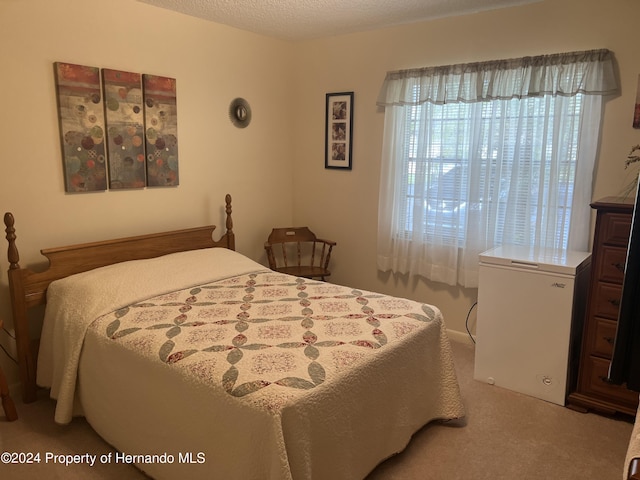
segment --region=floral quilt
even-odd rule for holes
[[[271,272],[260,272],[233,277],[209,284],[166,294],[118,310],[101,318],[98,327],[108,338],[153,360],[173,365],[197,381],[224,389],[229,395],[276,410],[302,392],[314,389],[340,376],[342,372],[375,358],[381,350],[390,349],[430,322],[439,321],[439,313],[430,306],[402,299]]]

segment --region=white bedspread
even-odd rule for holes
[[[160,294],[218,280],[233,275],[264,270],[263,266],[231,250],[220,248],[213,248],[176,253],[153,259],[124,262],[78,274],[51,283],[47,292],[47,307],[44,320],[38,359],[37,384],[51,389],[51,397],[57,400],[55,419],[57,423],[65,424],[70,422],[74,413],[74,401],[78,363],[87,327],[99,316],[126,306]]]
[[[157,480],[173,478],[241,480],[354,480],[365,477],[379,462],[403,449],[416,431],[431,420],[463,417],[464,413],[445,325],[440,311],[434,306],[355,289],[278,274],[230,250],[211,249],[116,265],[61,280],[50,286],[38,371],[39,383],[52,386],[52,395],[58,399],[55,420],[62,424],[71,420],[76,392],[89,422],[104,439],[122,452],[137,456],[168,454],[177,459],[169,464],[137,462],[139,467]],[[197,462],[178,461],[189,451]]]

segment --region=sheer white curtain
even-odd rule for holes
[[[516,244],[543,248],[588,250],[592,181],[604,96],[617,92],[612,53],[608,49],[506,60],[388,72],[377,103],[385,109],[384,135],[380,190],[377,263],[380,270],[420,275],[434,281],[477,288],[478,274],[478,254],[499,244]]]

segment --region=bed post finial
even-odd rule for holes
[[[11,212],[6,212],[4,218],[6,237],[9,244],[7,256],[10,264],[9,269],[11,270],[20,268],[19,263],[19,254],[15,242],[16,238],[14,225],[15,221],[13,216]]]
[[[232,211],[231,203],[232,199],[231,194],[226,194],[225,199],[226,208],[225,206],[226,218],[226,226],[227,246],[230,249],[235,250],[235,236],[233,232],[233,223],[231,215]]]

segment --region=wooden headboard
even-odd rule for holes
[[[201,227],[123,238],[40,250],[49,261],[49,267],[40,273],[20,266],[18,249],[16,245],[15,220],[11,213],[5,213],[6,238],[9,244],[8,251],[9,268],[8,273],[10,295],[16,339],[18,362],[24,402],[33,402],[36,398],[36,366],[39,343],[39,338],[32,338],[29,325],[29,311],[37,306],[46,304],[46,292],[49,284],[55,280],[103,266],[127,261],[151,258],[182,251],[219,247],[235,250],[235,238],[232,218],[231,197],[228,193],[225,198],[226,224],[226,231],[218,241],[213,241],[212,234],[216,227],[212,225]]]

